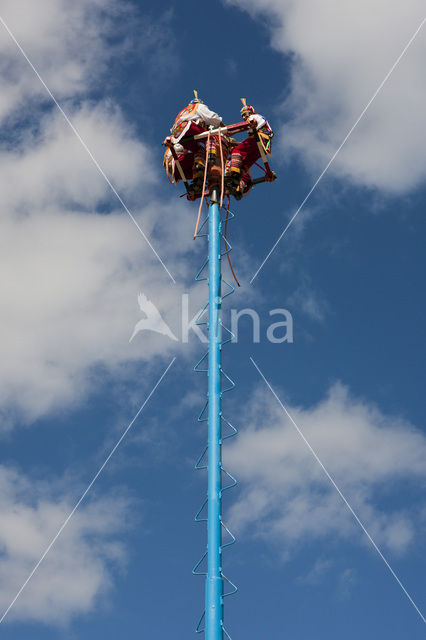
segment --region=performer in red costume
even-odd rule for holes
[[[194,89],[194,99],[176,116],[175,121],[171,129],[171,136],[167,137],[164,142],[172,145],[187,180],[193,179],[193,186],[197,191],[201,187],[200,183],[202,183],[205,163],[205,148],[198,140],[181,140],[206,131],[208,126],[217,127],[223,124],[220,116],[211,110],[199,99],[196,91]],[[176,184],[180,179],[180,175],[177,169],[176,164],[169,147],[165,152],[163,165],[171,182]]]
[[[259,148],[260,143],[263,147],[265,153],[270,153],[272,141],[273,133],[266,119],[255,111],[254,107],[245,104],[245,99],[243,99],[243,107],[241,110],[241,117],[250,124],[251,130],[248,137],[234,148],[231,153],[231,157],[227,172],[226,183],[231,192],[238,198],[248,193],[251,187],[251,183],[250,168],[261,156]],[[254,132],[256,130],[257,137]]]

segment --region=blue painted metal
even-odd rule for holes
[[[204,372],[208,374],[208,390],[207,399],[198,417],[198,423],[208,423],[208,441],[195,465],[195,470],[208,470],[208,487],[207,496],[195,516],[196,522],[207,522],[208,542],[206,550],[193,569],[194,575],[204,576],[206,581],[205,609],[196,627],[196,633],[205,633],[207,640],[222,640],[231,638],[224,626],[224,598],[235,593],[238,589],[224,574],[222,568],[222,551],[236,542],[235,538],[222,519],[222,497],[225,491],[238,484],[234,477],[223,468],[221,456],[222,445],[225,440],[237,434],[237,429],[223,416],[221,403],[223,394],[233,389],[236,383],[222,370],[221,357],[222,347],[233,339],[233,333],[222,323],[221,309],[222,301],[234,291],[234,287],[222,277],[221,270],[222,258],[232,247],[223,235],[219,207],[217,203],[217,194],[212,193],[209,214],[200,227],[197,237],[209,237],[209,255],[196,275],[196,281],[209,281],[209,300],[200,311],[196,320],[196,325],[207,327],[209,335],[209,348],[194,367],[195,372]],[[228,288],[222,295],[222,284]],[[226,331],[226,337],[222,340],[222,331]],[[208,320],[204,317],[208,312]]]
[[[221,288],[221,250],[220,233],[221,229],[220,212],[217,202],[217,192],[213,190],[211,203],[209,207],[209,317],[208,321],[209,337],[208,381],[208,511],[208,538],[207,549],[208,555],[205,604],[205,630],[206,640],[222,640],[223,610],[222,547],[222,472],[221,449]]]

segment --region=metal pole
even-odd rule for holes
[[[206,625],[205,630],[206,640],[223,640],[222,624],[223,620],[223,585],[221,559],[222,530],[221,519],[222,514],[221,469],[221,277],[220,212],[218,204],[218,193],[215,188],[211,193],[211,203],[209,207],[209,317],[208,321],[209,335],[208,390],[208,539],[207,547],[208,553],[208,562],[206,584]]]

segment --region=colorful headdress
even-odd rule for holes
[[[255,110],[253,106],[249,105],[246,104],[246,98],[241,98],[241,103],[242,101],[243,106],[240,112],[243,117],[246,115],[250,115],[255,113]]]
[[[194,98],[195,99],[191,100],[190,104],[194,104],[199,103],[204,104],[204,102],[202,100],[198,98],[198,95],[197,90],[193,90],[194,92]]]

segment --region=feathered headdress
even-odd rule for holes
[[[242,101],[243,106],[240,112],[243,118],[246,115],[250,115],[256,112],[253,106],[249,105],[246,104],[246,98],[241,98],[241,103]]]
[[[204,104],[202,100],[198,98],[198,95],[197,90],[193,90],[194,94],[194,98],[195,99],[191,100],[191,104],[194,104],[199,103]]]

